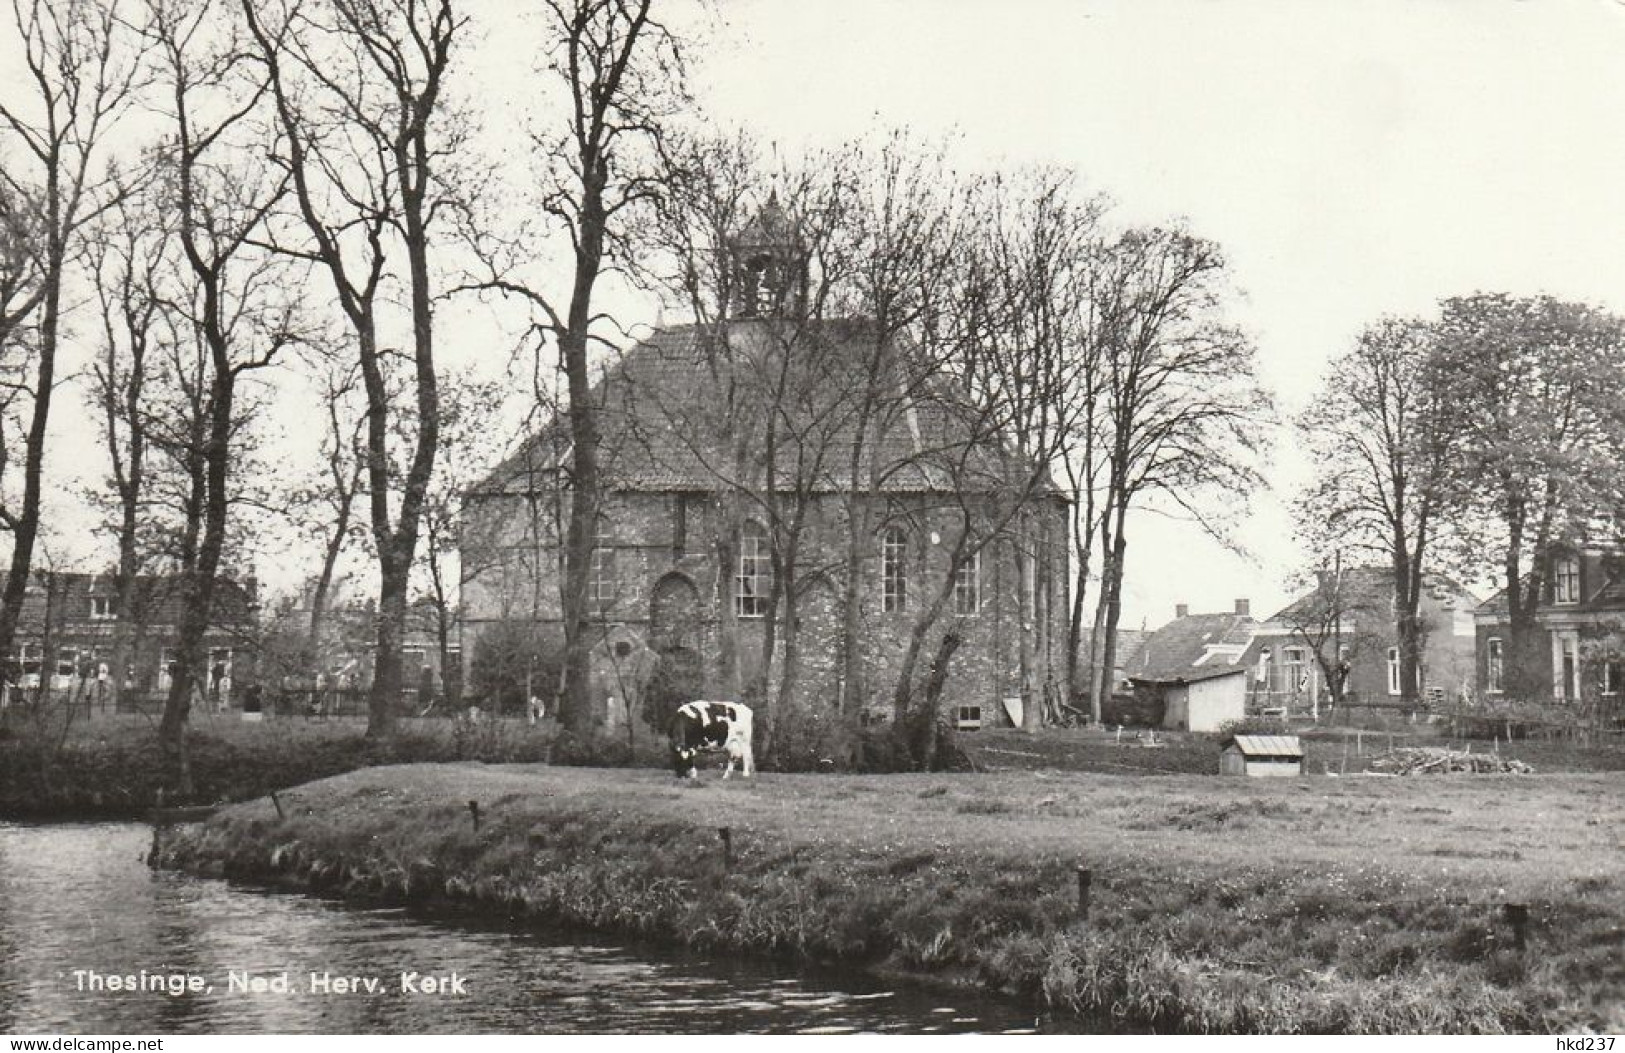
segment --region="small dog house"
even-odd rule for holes
[[[1304,752],[1298,736],[1270,735],[1235,735],[1224,740],[1221,750],[1220,773],[1226,775],[1267,776],[1296,776],[1301,774]]]

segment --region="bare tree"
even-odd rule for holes
[[[1211,512],[1198,504],[1203,495],[1243,499],[1260,481],[1251,459],[1263,429],[1270,426],[1271,402],[1256,381],[1251,342],[1221,318],[1226,263],[1217,245],[1177,228],[1133,229],[1117,241],[1106,257],[1106,284],[1120,308],[1101,319],[1111,327],[1101,336],[1102,423],[1109,433],[1103,502],[1097,526],[1102,568],[1100,594],[1090,648],[1094,656],[1092,715],[1109,694],[1126,559],[1128,514],[1136,503],[1157,495],[1188,513],[1217,536],[1221,536]]]
[[[654,17],[652,0],[542,0],[547,72],[568,99],[563,131],[534,135],[540,155],[547,161],[539,207],[568,238],[571,279],[566,297],[547,293],[513,261],[499,264],[488,250],[481,252],[493,273],[478,286],[520,297],[539,314],[538,325],[556,342],[566,379],[569,432],[568,505],[564,544],[563,609],[565,644],[560,713],[567,730],[587,734],[597,724],[590,697],[589,645],[593,616],[587,590],[602,503],[599,419],[593,402],[592,347],[605,338],[594,295],[605,272],[637,266],[630,238],[637,227],[632,217],[661,192],[655,153],[665,123],[684,103],[682,51],[675,35]]]
[[[331,599],[339,560],[348,546],[359,540],[365,529],[357,524],[358,503],[364,498],[366,459],[364,433],[365,414],[356,410],[352,403],[358,394],[359,378],[355,362],[323,357],[321,400],[326,420],[317,475],[296,494],[294,511],[304,529],[317,537],[321,547],[321,562],[311,588],[307,646],[308,659],[321,666]]]
[[[13,354],[18,323],[29,317],[33,329],[16,384],[24,403],[21,493],[0,506],[0,526],[12,535],[12,551],[0,607],[0,654],[9,654],[28,582],[40,520],[47,440],[63,325],[65,281],[83,248],[85,229],[118,196],[118,184],[105,172],[105,140],[132,100],[141,63],[139,37],[129,27],[125,6],[113,0],[100,4],[13,0],[11,10],[31,93],[26,99],[0,100],[0,151],[8,160],[0,169],[0,215],[4,220],[4,271],[0,278],[0,349]],[[12,442],[0,449],[0,472],[10,466]]]
[[[159,735],[167,750],[179,760],[183,791],[190,782],[183,739],[193,690],[203,679],[208,661],[201,648],[213,614],[244,423],[239,388],[248,374],[270,365],[281,350],[296,339],[288,290],[297,286],[282,261],[250,245],[287,188],[285,177],[257,161],[255,130],[248,118],[263,98],[264,85],[250,77],[233,19],[219,17],[231,8],[211,0],[150,0],[151,27],[170,130],[155,155],[164,206],[173,218],[177,257],[168,301],[194,351],[193,368],[179,374],[180,385],[194,409],[189,433],[180,443],[186,460],[190,499],[178,554],[182,600],[175,667]]]
[[[438,445],[440,417],[433,314],[436,291],[432,260],[437,219],[462,196],[446,173],[467,129],[446,98],[455,46],[467,22],[451,0],[294,0],[277,8],[242,0],[242,8],[268,80],[282,137],[279,159],[286,169],[297,206],[296,231],[276,247],[318,264],[330,278],[342,315],[352,332],[366,400],[366,484],[369,518],[380,574],[375,667],[369,705],[368,735],[381,736],[393,730],[402,684],[401,653],[409,586]],[[406,366],[399,381],[406,407],[393,400],[392,351],[381,335],[384,322],[380,292],[391,273],[389,252],[403,253],[410,328]],[[391,439],[402,434],[401,420],[410,419],[403,470],[396,468]]]
[[[165,266],[174,259],[173,233],[150,194],[121,195],[116,206],[104,214],[88,249],[101,326],[101,349],[91,368],[91,402],[98,415],[110,473],[102,499],[108,509],[108,526],[117,548],[111,666],[115,709],[122,697],[137,638],[146,620],[139,577],[152,561],[149,487],[150,419],[153,409],[149,387],[163,363],[154,343],[176,343],[164,299]]]
[[[441,388],[440,460],[425,499],[423,517],[424,541],[419,561],[422,577],[426,579],[422,603],[432,620],[443,685],[448,703],[456,708],[461,698],[461,671],[451,660],[452,637],[460,612],[460,582],[478,567],[480,545],[471,546],[467,555],[461,550],[463,495],[493,468],[501,449],[502,434],[491,425],[500,418],[508,390],[504,381],[481,382],[462,377],[448,380]],[[463,567],[465,560],[475,565]]]

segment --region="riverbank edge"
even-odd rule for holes
[[[278,818],[267,799],[226,809],[205,823],[175,827],[159,837],[152,865],[361,902],[445,906],[521,926],[562,925],[708,953],[746,954],[846,968],[938,986],[971,987],[1115,1029],[1247,1033],[1548,1033],[1611,1023],[1571,996],[1577,963],[1562,960],[1563,940],[1554,938],[1551,957],[1515,955],[1491,926],[1423,905],[1413,916],[1396,917],[1380,888],[1351,889],[1336,902],[1308,904],[1290,875],[1259,872],[1225,890],[1218,913],[1211,881],[1181,872],[1179,859],[1109,879],[1110,913],[1078,916],[1073,861],[1048,854],[1014,857],[977,843],[873,852],[827,842],[806,844],[789,828],[757,825],[733,830],[732,859],[725,859],[717,828],[705,817],[641,812],[563,792],[508,793],[490,801],[478,827],[465,801],[395,792],[390,769],[371,769],[364,780],[326,780],[316,808]],[[1373,974],[1328,933],[1382,934],[1393,935],[1392,964]],[[1580,903],[1534,905],[1537,915],[1600,924]],[[1279,959],[1269,959],[1270,934],[1289,927]],[[1320,968],[1303,968],[1303,944],[1318,948]],[[1446,947],[1443,957],[1418,949]],[[1249,944],[1236,933],[1256,929]]]

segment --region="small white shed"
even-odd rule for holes
[[[1225,739],[1221,747],[1220,773],[1226,775],[1265,776],[1295,776],[1301,774],[1304,752],[1298,737],[1281,735],[1236,735]]]
[[[1246,681],[1247,668],[1243,667],[1219,667],[1211,670],[1194,670],[1185,676],[1161,682],[1161,691],[1165,706],[1163,724],[1166,729],[1194,732],[1217,732],[1225,723],[1242,720],[1245,715]]]

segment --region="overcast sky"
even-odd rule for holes
[[[1361,327],[1386,313],[1427,313],[1440,298],[1480,289],[1550,293],[1625,310],[1625,5],[1603,0],[1306,3],[1299,0],[1099,0],[821,0],[727,0],[724,45],[711,50],[699,91],[712,111],[786,143],[836,140],[891,125],[959,134],[968,153],[996,163],[1054,162],[1077,169],[1087,186],[1110,193],[1124,219],[1152,222],[1180,217],[1225,247],[1244,297],[1235,312],[1257,340],[1263,376],[1289,414],[1304,405],[1328,356],[1348,346]],[[1306,476],[1288,441],[1279,443],[1269,471],[1277,492],[1260,499],[1242,534],[1257,563],[1226,553],[1190,525],[1148,518],[1130,538],[1125,626],[1161,625],[1180,601],[1197,610],[1226,610],[1237,596],[1252,598],[1255,613],[1273,613],[1296,560],[1282,501]]]
[[[1077,170],[1085,188],[1109,193],[1123,222],[1160,222],[1179,217],[1226,249],[1239,291],[1233,314],[1256,338],[1264,378],[1288,415],[1304,405],[1328,356],[1348,346],[1360,328],[1385,313],[1425,313],[1442,297],[1484,289],[1585,299],[1625,312],[1625,6],[1610,0],[1308,3],[1290,0],[716,0],[717,33],[702,47],[695,94],[712,115],[793,150],[906,125],[925,136],[954,135],[970,165],[1060,164]],[[1178,602],[1217,611],[1246,596],[1260,615],[1281,606],[1286,579],[1303,557],[1293,549],[1284,503],[1307,476],[1291,442],[1281,436],[1268,465],[1273,492],[1258,496],[1240,534],[1253,558],[1227,553],[1190,524],[1143,516],[1130,538],[1124,626],[1160,625]],[[534,28],[512,14],[527,5],[485,0],[469,5],[479,30],[469,59],[481,108],[500,137],[535,100],[536,80],[523,75],[536,56]],[[490,339],[449,309],[438,326],[447,361],[498,361]],[[522,149],[523,138],[509,133],[503,146]]]

